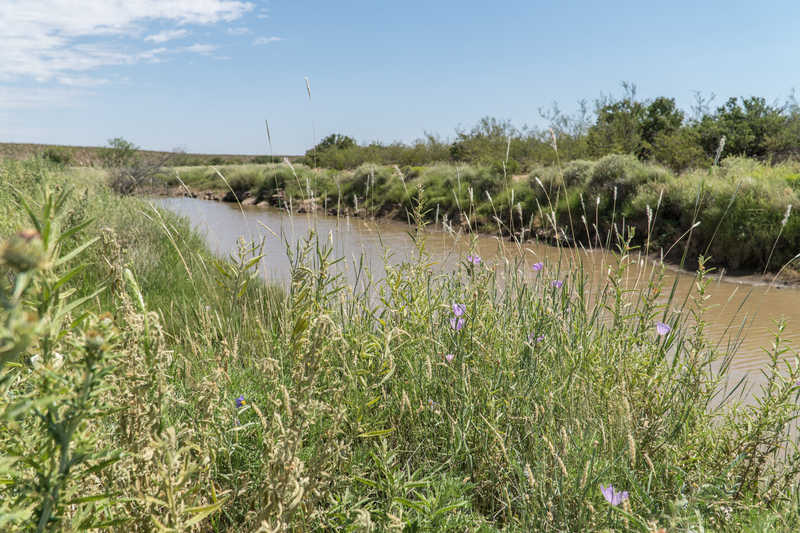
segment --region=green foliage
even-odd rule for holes
[[[610,154],[632,154],[645,159],[650,157],[657,138],[674,135],[683,125],[684,113],[675,107],[675,100],[662,97],[642,102],[636,100],[636,86],[629,83],[622,83],[626,94],[620,101],[609,97],[602,97],[596,101],[596,123],[588,130],[587,141],[589,152],[593,157],[600,157]]]
[[[724,155],[743,155],[748,157],[764,159],[774,154],[781,153],[789,149],[788,144],[794,144],[799,139],[780,134],[786,129],[788,119],[783,109],[769,105],[760,97],[741,98],[741,105],[736,97],[729,99],[724,106],[719,107],[713,115],[704,116],[697,126],[701,144],[707,155],[711,155],[717,150],[721,137],[725,137]]]
[[[73,157],[72,152],[68,147],[60,146],[51,146],[46,148],[42,154],[42,157],[54,163],[64,165],[68,165],[73,162]]]
[[[277,156],[269,156],[264,155],[260,156],[256,156],[252,158],[251,162],[254,164],[262,164],[281,163],[281,158]]]
[[[451,273],[433,271],[423,226],[427,197],[448,198],[468,216],[490,204],[503,219],[514,204],[530,212],[538,197],[528,182],[501,183],[490,167],[429,166],[414,181],[389,168],[368,164],[354,172],[347,195],[401,191],[419,226],[412,234],[414,252],[404,260],[384,258],[382,275],[367,273],[354,285],[326,237],[313,234],[287,246],[292,280],[286,288],[266,287],[259,276],[263,242],[242,242],[228,262],[210,257],[186,223],[135,199],[111,195],[97,174],[72,174],[40,159],[24,164],[2,165],[3,175],[23,196],[0,187],[3,232],[0,323],[0,474],[0,527],[9,532],[32,530],[65,531],[103,527],[126,531],[496,531],[669,529],[794,530],[799,526],[795,438],[785,430],[796,422],[800,358],[784,344],[785,322],[778,320],[764,384],[753,405],[719,401],[720,394],[738,394],[727,373],[734,354],[721,352],[707,330],[708,265],[702,256],[689,302],[665,285],[665,265],[657,264],[634,276],[633,240],[620,238],[610,270],[595,278],[576,266],[546,262],[535,275],[525,261],[502,255],[495,264],[463,265]],[[730,158],[713,171],[674,176],[627,157],[605,162],[603,183],[631,183],[638,195],[621,209],[639,205],[639,193],[667,188],[669,194],[640,199],[660,208],[656,220],[700,190],[700,205],[682,205],[681,212],[708,211],[711,223],[773,210],[764,198],[797,201],[787,181],[798,169]],[[577,164],[569,169],[576,187],[564,192],[559,169],[540,169],[555,210],[581,205],[580,194],[611,194],[591,185],[597,164]],[[265,180],[281,173],[285,189],[313,190],[327,180],[345,188],[339,176],[286,165],[263,168]],[[600,483],[630,492],[627,505],[612,509],[599,492]],[[87,175],[91,193],[71,195],[67,187],[50,194],[58,181]],[[744,182],[727,215],[726,186]],[[464,305],[462,328],[452,328],[453,303]],[[494,202],[476,205],[485,179]],[[100,240],[80,236],[95,226],[103,228]],[[790,216],[780,238],[798,233]],[[672,330],[660,335],[655,322],[668,323]],[[91,249],[92,261],[80,265],[81,254]]]
[[[98,150],[99,156],[104,165],[111,168],[119,168],[131,166],[137,161],[138,157],[137,153],[139,147],[121,137],[108,139],[108,147],[102,148]]]

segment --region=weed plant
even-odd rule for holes
[[[634,275],[630,232],[615,235],[612,266],[605,277],[590,277],[578,260],[529,264],[503,255],[490,265],[472,253],[454,272],[442,272],[428,253],[425,226],[426,186],[412,190],[398,171],[374,178],[375,188],[401,186],[416,223],[411,257],[392,265],[387,249],[382,279],[362,270],[357,284],[349,284],[343,259],[334,256],[332,241],[314,232],[288,247],[292,284],[280,289],[261,282],[262,241],[240,241],[238,252],[227,260],[211,258],[184,222],[135,199],[114,197],[93,175],[73,174],[39,160],[1,167],[10,187],[0,188],[4,217],[0,346],[0,525],[7,531],[72,531],[99,528],[122,531],[606,531],[795,530],[800,524],[796,421],[800,373],[798,357],[781,336],[786,321],[777,319],[765,383],[755,403],[741,401],[743,384],[726,383],[733,353],[720,353],[706,333],[708,266],[700,256],[695,287],[684,303],[665,281],[663,263]],[[474,216],[474,202],[458,188],[478,183],[458,170],[455,197],[464,213]],[[555,186],[549,206],[568,196]],[[512,185],[494,194],[511,196]]]

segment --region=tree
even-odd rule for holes
[[[684,120],[684,112],[676,107],[674,98],[658,97],[653,100],[637,101],[636,96],[636,85],[624,81],[625,96],[620,100],[603,96],[595,102],[597,119],[595,125],[589,128],[587,139],[590,155],[600,157],[614,153],[635,155],[641,159],[650,159],[656,139],[663,140],[676,134],[682,127]]]
[[[707,155],[713,154],[717,149],[723,136],[725,136],[724,155],[744,155],[748,157],[764,159],[787,148],[784,144],[792,142],[782,134],[789,118],[784,114],[784,108],[768,105],[764,98],[750,96],[750,98],[741,97],[741,106],[737,98],[731,98],[712,115],[705,115],[696,126],[700,139],[700,143]]]
[[[104,165],[113,168],[117,168],[131,165],[137,158],[137,154],[139,147],[121,137],[110,139],[107,140],[108,146],[99,150],[99,154]]]

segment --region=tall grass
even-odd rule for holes
[[[466,260],[453,272],[437,270],[427,248],[425,190],[398,181],[414,219],[413,254],[397,265],[385,258],[382,278],[366,272],[352,285],[331,241],[315,232],[286,245],[291,261],[291,285],[280,289],[263,284],[258,275],[263,243],[242,241],[229,261],[212,258],[184,222],[134,199],[116,199],[98,184],[86,202],[78,190],[56,210],[45,208],[53,195],[31,186],[5,198],[13,232],[31,217],[21,202],[64,234],[95,217],[108,228],[92,249],[100,259],[63,282],[64,303],[89,295],[69,320],[38,312],[34,323],[53,332],[43,367],[33,367],[46,337],[19,320],[50,296],[41,289],[59,282],[77,264],[41,264],[23,273],[12,268],[6,247],[3,286],[6,297],[24,284],[25,298],[3,304],[3,335],[21,349],[2,366],[0,465],[7,480],[0,488],[0,521],[10,531],[36,528],[68,531],[101,526],[122,531],[272,531],[659,530],[793,530],[799,525],[797,435],[789,430],[797,415],[799,357],[782,340],[783,320],[777,321],[766,381],[755,405],[736,399],[743,384],[727,384],[731,353],[720,352],[708,336],[705,317],[709,267],[701,256],[694,289],[682,306],[675,288],[665,285],[664,264],[635,271],[630,232],[615,232],[608,276],[591,277],[577,260],[529,265],[508,255],[493,262]],[[64,441],[43,422],[42,413],[68,413],[70,408],[89,421],[80,435],[82,449],[105,450],[73,473],[43,468],[50,450],[64,450]],[[73,392],[92,360],[104,373],[103,405],[75,404]],[[471,188],[481,176],[457,170],[454,192],[461,211],[470,215],[474,202],[457,187]],[[364,171],[364,184],[379,190],[401,176]],[[599,488],[610,485],[629,494],[618,506],[610,505]],[[555,186],[540,205],[553,209],[566,195]],[[45,170],[38,185],[51,186],[70,177]],[[19,184],[38,162],[6,170]],[[87,242],[86,236],[67,247],[47,247],[53,259]],[[88,341],[104,334],[100,360]],[[55,497],[45,495],[36,483],[59,488]],[[108,279],[103,296],[85,293]],[[81,205],[88,211],[81,222],[70,219]],[[53,365],[54,352],[64,354],[64,366]],[[53,383],[61,383],[62,396],[53,397]],[[512,186],[495,194],[511,196]]]

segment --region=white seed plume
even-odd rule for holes
[[[790,203],[787,208],[787,210],[781,223],[783,228],[788,222],[789,218],[791,214],[792,206]]]
[[[440,205],[437,203],[435,218],[435,224],[438,225],[439,217],[439,213]]]
[[[614,189],[614,201],[616,204],[617,198],[617,186],[615,186]]]

